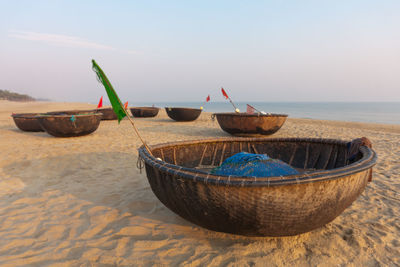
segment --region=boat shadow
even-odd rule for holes
[[[13,133],[26,136],[44,137],[46,138],[51,136],[44,131],[32,132],[24,131],[14,128],[5,128],[5,130],[6,130]]]

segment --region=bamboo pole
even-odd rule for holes
[[[134,123],[134,122],[123,105],[122,104],[118,96],[110,83],[108,79],[100,67],[96,64],[94,60],[93,59],[93,63],[97,66],[98,72],[99,70],[104,78],[104,79],[98,75],[97,71],[94,69],[100,82],[105,82],[110,89],[111,89],[113,94],[115,95],[119,105],[122,109],[125,114],[128,118],[132,125],[136,134],[139,138],[142,143],[149,153],[149,154],[153,156],[150,149],[144,141]],[[108,94],[109,98],[111,97]]]

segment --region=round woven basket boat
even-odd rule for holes
[[[313,230],[330,222],[340,214],[364,191],[377,158],[373,150],[365,146],[357,148],[355,161],[348,161],[346,141],[327,139],[308,139],[294,138],[280,139],[246,138],[227,138],[173,143],[151,146],[151,155],[143,146],[139,150],[139,155],[144,161],[148,180],[154,193],[165,206],[188,221],[211,230],[249,236],[286,236],[295,235]],[[299,170],[302,174],[278,177],[257,177],[219,176],[211,174],[209,170],[219,165],[227,158],[241,151],[267,155],[285,162]]]
[[[103,114],[102,120],[117,120],[117,116],[112,108],[101,108],[96,110],[94,110]]]
[[[165,107],[167,114],[170,118],[176,121],[193,121],[197,119],[200,115],[202,110],[200,109],[191,108],[173,107]]]
[[[98,127],[100,123],[102,117],[102,113],[91,113],[87,114],[73,114],[69,115],[65,114],[57,115],[44,115],[36,116],[42,128],[48,133],[56,137],[71,137],[87,135],[95,131]]]
[[[134,117],[154,117],[158,114],[159,110],[159,108],[155,107],[133,107],[129,109],[131,110],[131,112]]]
[[[216,117],[219,124],[222,129],[226,132],[233,135],[242,136],[272,135],[279,130],[285,122],[288,115],[284,114],[259,114],[237,113],[214,113],[211,117]]]
[[[40,125],[39,122],[36,117],[36,116],[41,114],[39,113],[20,113],[18,114],[13,114],[11,115],[14,121],[14,122],[19,129],[23,131],[36,132],[44,131]]]

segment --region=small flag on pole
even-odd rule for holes
[[[247,108],[246,113],[250,114],[254,114],[255,112],[255,108],[248,104],[247,103]]]
[[[101,108],[102,106],[103,96],[101,96],[101,97],[98,104],[97,109]]]
[[[221,91],[223,95],[226,99],[229,99],[229,97],[223,88],[221,88]]]
[[[205,102],[204,101],[204,105],[208,102],[210,101],[210,95],[208,95]],[[203,110],[203,106],[201,106],[200,109]]]
[[[124,105],[125,110],[127,110],[128,106],[128,100]]]
[[[236,113],[240,113],[240,111],[235,105],[231,99],[229,97],[223,88],[221,86],[221,91],[224,97],[229,100],[232,105],[234,108]]]

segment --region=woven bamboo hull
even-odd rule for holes
[[[251,139],[245,138],[226,141],[216,140],[203,142],[171,144],[152,146],[153,158],[142,147],[139,152],[145,163],[147,176],[152,189],[160,201],[172,211],[189,221],[210,230],[250,236],[285,236],[301,234],[320,227],[333,220],[347,208],[364,190],[367,184],[369,175],[376,160],[375,152],[369,148],[361,147],[357,161],[350,165],[346,164],[346,143],[334,140],[288,139]],[[240,151],[256,152],[264,153],[287,162],[299,169],[306,169],[307,174],[282,177],[256,178],[216,176],[194,168],[198,166],[217,166],[224,159]],[[164,161],[155,160],[156,156]]]
[[[96,111],[102,113],[103,117],[102,115],[102,120],[117,120],[117,116],[112,108],[101,108]]]
[[[193,121],[197,119],[200,115],[202,110],[200,109],[188,108],[170,107],[166,107],[165,109],[166,111],[168,116],[172,119],[176,121]]]
[[[19,114],[14,114],[12,115],[14,122],[19,129],[23,131],[36,132],[44,131],[41,127],[36,117],[36,116],[41,114],[37,113],[21,113]]]
[[[244,136],[265,135],[269,135],[273,134],[279,130],[282,126],[286,120],[287,115],[281,114],[257,114],[235,113],[214,113],[221,128],[226,132],[233,135]]]
[[[71,121],[71,115],[50,115],[38,116],[38,119],[41,126],[47,133],[56,137],[73,137],[87,135],[95,131],[98,127],[100,123],[102,117],[102,113],[95,113],[87,115],[75,115],[75,121]]]
[[[159,108],[155,107],[132,107],[134,108],[130,108],[131,112],[134,117],[154,117],[158,114],[159,110]]]

